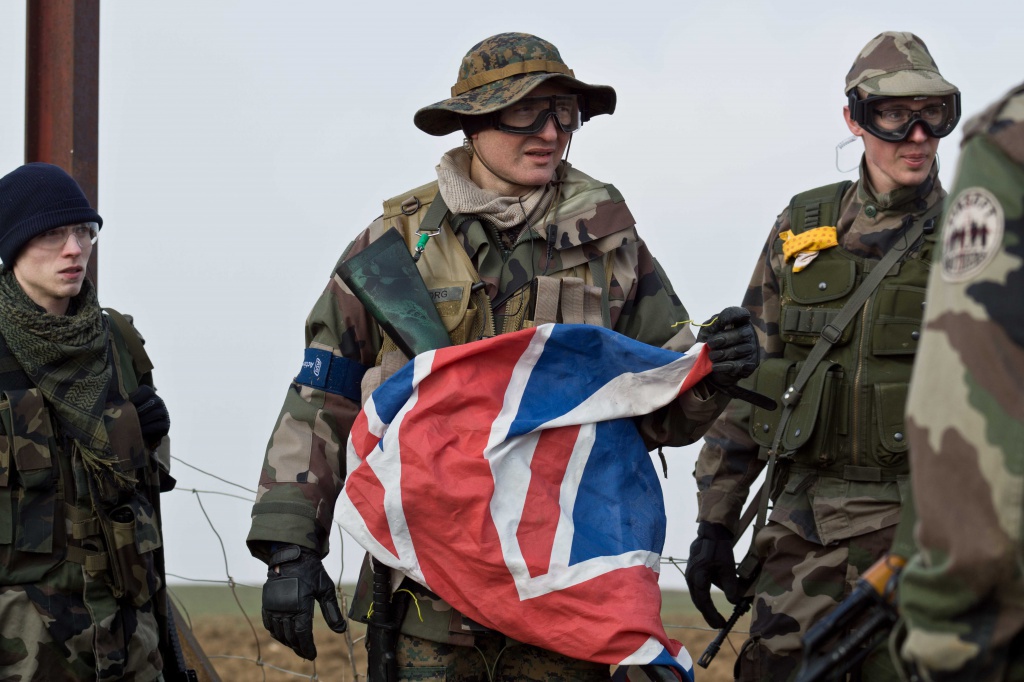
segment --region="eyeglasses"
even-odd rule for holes
[[[545,126],[549,117],[554,117],[556,124],[563,132],[572,133],[578,130],[582,124],[582,115],[579,95],[560,95],[525,97],[496,113],[495,127],[499,130],[510,133],[530,135],[539,133]]]
[[[872,135],[887,141],[902,141],[906,139],[917,122],[922,124],[927,134],[939,138],[949,135],[956,126],[960,118],[960,102],[959,93],[942,97],[942,101],[937,104],[931,104],[920,109],[915,109],[899,106],[889,97],[870,97],[863,100],[856,100],[856,93],[851,93],[850,98],[851,117]]]
[[[32,241],[33,244],[48,250],[60,250],[66,245],[69,236],[73,236],[80,248],[85,249],[95,244],[98,238],[99,225],[95,222],[86,222],[52,229],[35,236]]]

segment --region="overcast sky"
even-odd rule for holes
[[[614,183],[626,197],[641,234],[665,268],[693,318],[704,320],[725,306],[739,303],[773,220],[795,192],[851,177],[836,170],[835,146],[849,135],[842,118],[844,76],[861,47],[883,30],[911,30],[926,41],[944,76],[962,89],[965,118],[1024,78],[1024,56],[1020,39],[1024,8],[1019,0],[959,2],[659,2],[465,3],[179,0],[161,3],[105,0],[101,10],[99,177],[101,303],[134,315],[155,364],[157,384],[171,411],[173,454],[210,472],[255,489],[265,446],[288,385],[302,361],[304,320],[348,241],[381,212],[382,200],[432,180],[439,157],[461,137],[430,138],[411,124],[416,109],[447,97],[463,54],[480,39],[504,31],[532,32],[554,43],[579,79],[617,88],[617,111],[587,123],[572,142],[570,162],[595,178]],[[220,546],[190,489],[246,493],[179,465],[175,469],[179,490],[164,497],[168,571],[191,578],[225,579]],[[0,176],[24,162],[24,1],[0,0]],[[684,558],[695,533],[695,486],[691,474],[699,445],[668,451],[670,478],[664,482],[670,523],[665,554]],[[201,497],[228,552],[228,570],[237,581],[261,585],[266,568],[244,549],[251,503],[233,498]],[[942,182],[950,186],[961,133],[958,129],[940,145]],[[347,542],[345,580],[354,580],[362,551]],[[843,149],[841,167],[856,168],[860,142]],[[341,554],[335,537],[327,568],[337,572]],[[682,575],[667,569],[662,585],[681,587]]]

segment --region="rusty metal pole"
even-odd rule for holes
[[[78,182],[93,207],[98,207],[98,91],[99,69],[99,0],[27,0],[26,73],[26,129],[25,162],[44,161],[62,167]],[[98,283],[97,270],[98,249],[94,247],[86,272],[94,283]]]

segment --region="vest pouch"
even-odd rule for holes
[[[878,293],[874,307],[876,318],[873,325],[871,344],[872,353],[877,356],[894,355],[911,355],[916,353],[920,334],[925,300],[925,289],[921,287],[902,285],[883,286]]]
[[[0,562],[0,584],[23,584],[37,581],[63,560],[66,541],[66,529],[55,478],[54,459],[56,448],[50,415],[40,391],[33,389],[6,391],[0,404],[4,434],[0,439],[0,463],[4,467],[3,484],[0,490]]]
[[[821,361],[804,387],[801,399],[789,417],[780,444],[780,454],[791,455],[798,461],[820,465],[828,465],[835,461],[837,454],[836,430],[837,410],[842,385],[843,369],[837,362]],[[782,358],[765,360],[758,369],[755,390],[771,397],[781,396],[797,377],[804,363]],[[770,448],[774,443],[783,409],[768,411],[754,406],[750,426],[751,436],[761,447]]]
[[[131,500],[112,509],[98,511],[101,526],[110,560],[107,578],[112,592],[118,599],[127,596],[135,607],[140,607],[150,600],[155,592],[161,588],[161,581],[156,571],[153,551],[162,545],[154,508],[149,501],[137,493]]]
[[[428,292],[454,346],[479,339],[483,324],[483,315],[471,290],[473,281],[458,281],[442,282],[431,280]]]
[[[794,272],[792,267],[787,267],[784,276],[787,292],[795,303],[806,305],[817,305],[845,298],[853,289],[856,283],[856,263],[846,258],[823,250],[813,262],[800,272]]]
[[[753,377],[754,385],[753,390],[777,400],[783,393],[787,385],[787,378],[793,379],[796,375],[793,369],[796,365],[795,361],[783,358],[775,358],[762,361],[758,367]],[[782,406],[774,410],[767,410],[753,405],[750,423],[750,434],[753,440],[766,450],[772,446],[782,411]]]
[[[41,393],[37,388],[13,391],[7,393],[11,418],[11,451],[15,472],[22,494],[17,503],[17,516],[15,549],[19,551],[46,554],[52,553],[54,529],[57,522],[55,515],[57,495],[51,449],[55,444],[50,416]]]
[[[784,342],[801,345],[814,345],[827,324],[831,323],[840,312],[847,296],[852,292],[857,281],[856,264],[841,256],[825,251],[805,269],[795,274],[789,266],[783,276],[782,306],[780,314],[780,335]],[[853,332],[853,325],[848,325],[835,345],[843,345],[849,341]]]
[[[904,416],[909,384],[903,383],[881,383],[874,386],[874,412],[880,446],[876,451],[877,462],[884,467],[907,467],[907,458],[908,442]]]

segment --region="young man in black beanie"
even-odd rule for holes
[[[58,166],[32,162],[0,178],[0,421],[0,636],[5,654],[0,659],[0,679],[41,680],[133,679],[137,682],[162,679],[163,664],[159,644],[166,621],[158,495],[167,476],[169,416],[166,407],[152,387],[151,366],[131,322],[116,312],[102,310],[85,268],[103,222],[75,181]]]

